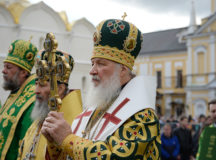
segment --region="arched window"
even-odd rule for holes
[[[207,107],[206,104],[205,100],[201,99],[197,99],[199,100],[195,100],[194,105],[194,113],[195,117],[199,117],[201,114],[205,114],[206,112]]]
[[[195,48],[194,57],[194,73],[197,74],[202,74],[207,72],[207,62],[206,47],[202,46],[199,46]]]
[[[197,53],[198,67],[198,74],[202,74],[205,72],[204,68],[205,68],[204,64],[205,66],[204,57],[204,53],[203,52],[199,52]]]
[[[160,71],[156,71],[157,83],[157,88],[162,88],[162,72]]]

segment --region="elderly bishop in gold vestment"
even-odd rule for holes
[[[48,151],[45,159],[66,159],[65,155],[69,154],[73,160],[129,160],[160,160],[160,132],[159,121],[155,113],[156,85],[156,81],[154,77],[135,76],[132,72],[134,61],[138,54],[141,48],[142,34],[136,26],[123,20],[115,19],[109,19],[103,21],[96,27],[96,31],[94,35],[94,48],[91,60],[92,66],[90,73],[92,77],[92,88],[88,96],[87,105],[87,109],[73,121],[72,127],[62,118],[61,113],[52,111],[48,115],[43,124],[41,131],[49,141]]]
[[[40,132],[42,124],[49,111],[48,102],[49,97],[50,99],[50,80],[47,75],[41,75],[47,65],[48,57],[47,52],[43,51],[39,56],[39,59],[46,65],[38,67],[37,71],[36,90],[35,89],[36,97],[36,103],[34,107],[32,112],[31,117],[34,121],[28,130],[20,147],[18,160],[25,160],[29,159],[40,160],[45,159],[45,157],[47,142],[44,136]],[[80,90],[69,90],[68,87],[69,76],[72,71],[74,62],[72,56],[62,51],[57,51],[55,52],[57,67],[57,71],[64,73],[56,73],[57,80],[58,86],[58,94],[62,101],[61,107],[59,111],[65,114],[61,114],[67,122],[67,123],[71,124],[73,120],[78,114],[82,112],[82,106]],[[40,78],[48,77],[46,80]],[[61,59],[61,63],[57,60]],[[67,70],[63,70],[67,68]]]

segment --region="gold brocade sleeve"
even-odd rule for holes
[[[96,159],[107,160],[113,159],[124,160],[128,159],[133,160],[148,160],[160,160],[160,143],[161,145],[159,122],[152,109],[146,109],[142,111],[137,113],[127,120],[113,135],[108,137],[106,141],[98,141],[94,142],[71,134],[64,140],[61,146],[61,151],[59,159],[65,159],[62,157],[67,154],[75,160],[92,160]],[[50,157],[53,155],[56,155],[55,149],[48,149]]]

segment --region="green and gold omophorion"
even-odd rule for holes
[[[1,160],[7,159],[12,160],[12,159],[16,159],[18,152],[19,144],[25,135],[26,132],[32,122],[30,116],[32,110],[34,105],[35,99],[35,75],[31,75],[25,82],[18,91],[14,94],[10,94],[6,102],[2,107],[0,110],[0,150]]]
[[[0,160],[15,160],[17,159],[19,144],[23,138],[27,130],[32,122],[30,116],[35,100],[35,79],[36,75],[30,75],[23,83],[17,91],[14,91],[10,94],[5,103],[0,109]],[[22,40],[15,40],[9,47],[8,55],[4,61],[4,63],[11,63],[25,70],[30,73],[34,64],[35,60],[35,56],[38,50],[31,42]]]

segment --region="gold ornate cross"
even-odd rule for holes
[[[64,56],[57,55],[56,53],[56,49],[58,45],[57,41],[53,33],[48,33],[45,40],[44,45],[45,52],[43,60],[39,60],[37,64],[37,68],[36,73],[40,84],[41,82],[42,84],[46,83],[49,79],[50,83],[50,94],[49,103],[50,110],[57,110],[57,112],[60,108],[62,103],[60,98],[58,94],[58,89],[57,80],[63,82],[65,81],[64,76],[70,74],[70,66],[68,62],[66,60]]]
[[[50,110],[53,110],[58,111],[61,106],[62,103],[60,98],[58,94],[57,78],[56,55],[56,49],[58,45],[58,43],[53,33],[48,33],[46,36],[45,42],[44,43],[44,47],[45,51],[46,51],[44,56],[47,56],[47,61],[45,60],[39,60],[37,67],[36,73],[38,77],[39,83],[45,84],[44,83],[49,80],[50,82],[50,95],[48,104],[50,108]]]
[[[56,49],[58,45],[58,43],[53,33],[48,33],[46,36],[46,38],[44,44],[44,48],[46,52],[48,55],[47,66],[48,64],[48,73],[50,84],[50,94],[49,103],[50,110],[55,110],[55,111],[59,109],[62,103],[60,98],[58,94],[57,78],[56,73],[57,75],[56,64]]]
[[[123,20],[125,20],[125,18],[127,15],[125,11],[124,14],[122,17]]]

